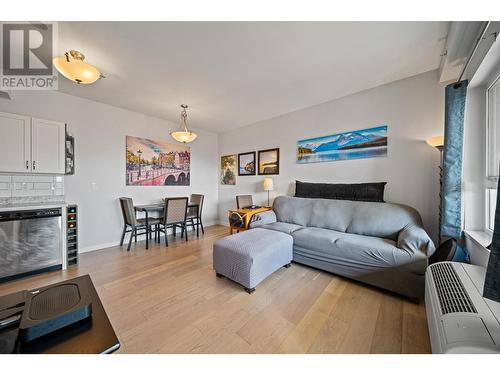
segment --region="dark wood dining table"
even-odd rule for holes
[[[144,212],[145,216],[146,234],[146,249],[150,248],[149,247],[149,241],[150,233],[149,218],[151,213],[163,212],[165,205],[164,203],[153,203],[155,204],[135,205],[134,207],[136,211],[140,212]],[[193,203],[189,202],[187,208],[196,208],[196,215],[199,216],[199,206],[197,203]],[[197,238],[199,235],[199,220],[197,220],[196,227],[196,232]]]

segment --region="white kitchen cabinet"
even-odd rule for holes
[[[65,124],[58,122],[36,118],[32,118],[31,125],[31,146],[32,172],[37,173],[44,173],[65,174]]]
[[[65,174],[65,123],[0,112],[0,172],[58,174]]]
[[[0,172],[31,172],[31,118],[26,116],[0,112]]]

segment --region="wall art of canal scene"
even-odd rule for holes
[[[297,141],[297,163],[311,163],[377,157],[383,157],[387,156],[387,145],[388,141],[387,134],[388,126],[385,125],[377,127],[314,138]]]
[[[160,186],[164,185],[171,186],[186,186],[190,185],[190,164],[191,152],[189,147],[179,144],[172,144],[162,141],[156,141],[148,139],[126,136],[126,185],[137,186]]]

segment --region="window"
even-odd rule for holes
[[[486,104],[487,102],[487,131],[486,135],[487,139],[486,146],[487,144],[487,154],[486,158],[487,166],[487,178],[498,178],[500,169],[500,77],[499,75],[488,88],[486,93],[487,97]]]
[[[497,196],[496,181],[498,181],[500,170],[500,75],[488,86],[486,93],[486,106],[487,110],[486,117],[487,121],[486,142],[487,153],[486,158],[487,178],[485,200],[485,231],[492,233],[494,229],[494,224]]]
[[[497,189],[486,189],[486,230],[492,232],[493,232],[494,228],[495,213],[497,198]]]

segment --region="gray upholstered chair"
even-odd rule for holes
[[[252,195],[237,195],[236,198],[237,207],[238,209],[247,207],[253,205],[253,199]]]
[[[120,197],[119,199],[123,217],[124,221],[124,226],[120,242],[120,246],[123,246],[123,244],[126,233],[131,232],[130,238],[128,244],[127,250],[130,251],[133,236],[135,238],[135,242],[137,242],[137,235],[147,234],[145,220],[140,218],[136,218],[136,213],[134,207],[132,198],[124,197]],[[156,227],[160,220],[156,218],[148,218],[148,226],[157,228]],[[155,238],[157,234],[155,229]],[[151,237],[151,230],[150,235]]]
[[[194,232],[195,228],[194,225],[200,225],[203,235],[204,233],[204,229],[202,221],[202,214],[204,199],[204,195],[198,194],[191,194],[190,203],[198,205],[198,210],[196,207],[192,207],[188,208],[187,219],[191,224]]]
[[[173,228],[174,235],[177,227],[181,228],[181,237],[185,236],[185,240],[188,241],[188,236],[186,226],[187,215],[188,197],[180,197],[178,198],[165,198],[165,203],[164,216],[160,220],[158,228],[159,231],[164,233],[165,237],[165,245],[168,246],[167,231],[168,228]]]

